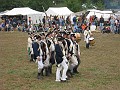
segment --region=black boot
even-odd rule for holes
[[[71,72],[71,70],[68,70],[67,73],[68,78],[74,77],[73,76]]]
[[[73,73],[79,74],[78,73],[80,72],[77,71],[78,65],[73,68]]]
[[[34,58],[34,54],[31,54],[31,57],[30,62],[32,62]]]
[[[37,78],[40,79],[40,73],[38,73]]]
[[[41,71],[41,76],[44,76],[43,72],[44,70],[43,68]]]
[[[81,62],[79,57],[77,57],[78,65],[76,65],[73,69],[73,73],[79,74],[77,73],[79,73],[78,70],[77,70]]]
[[[45,76],[49,76],[48,68],[49,67],[45,68]]]
[[[52,74],[52,64],[48,69],[50,74]]]

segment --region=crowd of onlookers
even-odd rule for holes
[[[22,18],[21,17],[17,17],[13,16],[15,17],[1,17],[0,20],[0,31],[12,31],[17,29],[19,31],[24,31],[25,27],[26,29],[27,24],[25,18],[20,19]],[[21,26],[21,27],[20,28],[20,26]]]
[[[0,31],[11,31],[16,30],[24,32],[34,31],[39,32],[44,31],[48,31],[55,28],[59,30],[63,30],[64,29],[68,30],[71,29],[75,32],[83,33],[86,27],[89,27],[90,30],[90,26],[94,25],[96,28],[96,30],[100,30],[103,34],[105,32],[109,32],[116,33],[114,34],[120,33],[120,19],[118,18],[114,18],[113,16],[109,17],[107,21],[105,21],[103,17],[97,18],[95,15],[91,16],[90,17],[88,20],[84,14],[80,16],[71,16],[73,17],[69,16],[68,17],[60,16],[44,16],[44,17],[41,21],[41,23],[37,24],[33,24],[31,18],[29,17],[28,23],[26,19],[22,17],[21,19],[20,17],[18,18],[14,17],[0,18]]]

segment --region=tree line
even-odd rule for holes
[[[93,8],[100,9],[104,9],[104,0],[0,0],[0,11],[10,10],[14,8],[21,7],[29,7],[35,10],[42,11],[46,10],[50,7],[57,7],[66,6],[71,10],[74,12],[76,12],[82,10]],[[44,9],[43,8],[44,6]]]

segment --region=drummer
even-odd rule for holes
[[[86,27],[84,33],[84,40],[86,43],[86,48],[89,49],[90,41],[89,43],[89,38],[90,38],[92,34],[90,30]]]

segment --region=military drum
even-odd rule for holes
[[[80,33],[75,33],[77,43],[78,42],[81,40],[81,36]]]
[[[93,46],[95,43],[95,41],[93,37],[90,37],[89,40],[90,45]]]

